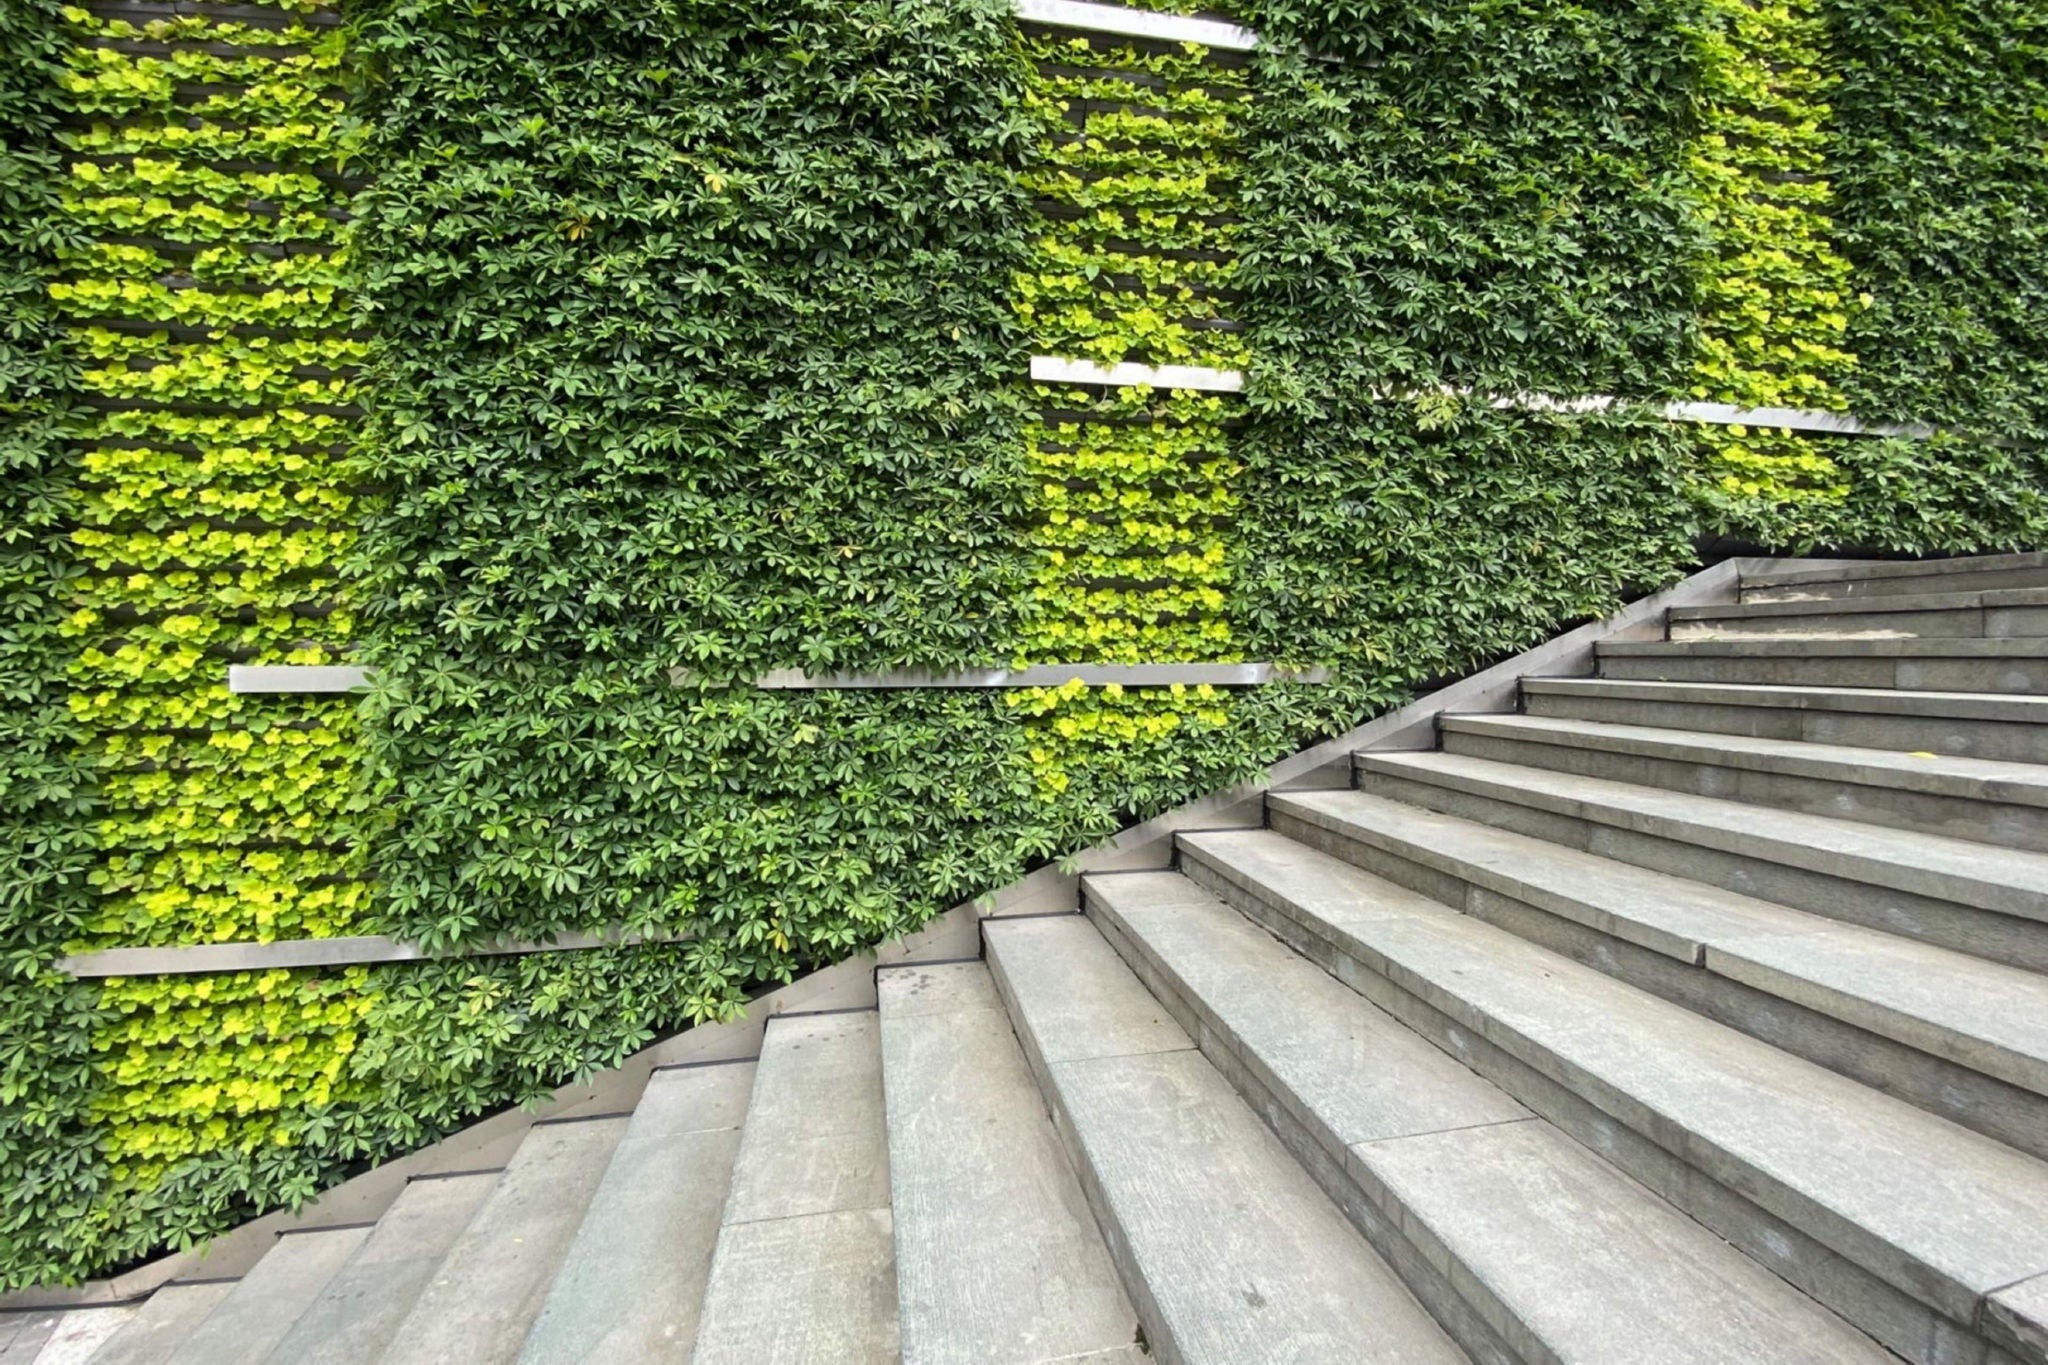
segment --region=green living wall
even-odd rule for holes
[[[1248,0],[1238,15],[1265,38],[1251,57],[1019,31],[1003,0],[799,0],[791,4],[378,0],[114,25],[118,0],[64,16],[4,0],[0,206],[9,247],[0,451],[0,808],[7,963],[0,1065],[0,1189],[0,1282],[88,1275],[281,1203],[742,1002],[748,989],[842,957],[1136,819],[1245,777],[1292,749],[1682,573],[1700,535],[1925,551],[2038,545],[2048,113],[2041,20],[2001,0],[1924,7],[1879,0]],[[314,972],[73,983],[50,967],[77,948],[380,932],[444,950],[589,928],[675,942]],[[1331,681],[1260,688],[774,693],[745,685],[760,671],[1168,660],[1324,665]],[[1928,419],[1963,433],[1934,442],[1825,440],[1671,425],[1656,410],[1681,398]],[[1244,397],[1031,384],[1031,354],[1245,367]],[[225,665],[337,658],[378,670],[364,703],[228,695]],[[1590,394],[1620,400],[1598,411],[1526,401]]]

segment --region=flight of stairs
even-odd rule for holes
[[[172,1284],[141,1304],[0,1324],[0,1361],[91,1365],[426,1362],[1400,1362],[1849,1362],[1904,1358],[1920,1365],[2048,1365],[2048,556],[1803,570],[1745,579],[1740,605],[1674,609],[1665,641],[1603,645],[1596,678],[1525,680],[1520,714],[1446,717],[1437,750],[1357,754],[1355,788],[1271,794],[1266,827],[1181,834],[1175,869],[1086,876],[1081,913],[984,920],[984,958],[882,969],[878,1009],[775,1017],[757,1060],[658,1071],[633,1113],[537,1124],[504,1169],[415,1180],[375,1225],[290,1233],[240,1282]]]

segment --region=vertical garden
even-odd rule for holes
[[[1004,0],[452,4],[451,0],[49,6],[0,0],[0,413],[0,1168],[0,1284],[90,1276],[233,1224],[742,1003],[749,989],[843,957],[1136,819],[1246,777],[1294,748],[1683,573],[1705,542],[1930,552],[2042,546],[2048,347],[2048,20],[2017,0],[1629,0],[1249,0],[1250,54],[1022,28]],[[1255,687],[762,692],[761,672],[1246,660],[1327,669],[1327,680]],[[59,963],[97,950],[380,934],[422,944],[427,962],[76,979]],[[1685,400],[1927,424],[1933,439],[1834,437],[1666,419]],[[1241,371],[1243,393],[1031,382],[1032,356]],[[363,697],[234,694],[229,665],[336,662],[374,670]],[[484,958],[477,945],[581,930],[640,945]]]

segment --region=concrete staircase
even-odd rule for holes
[[[537,1123],[502,1169],[416,1178],[375,1224],[287,1234],[239,1283],[174,1282],[140,1304],[0,1323],[0,1362],[192,1362],[1117,1362],[1863,1362],[2048,1365],[2048,605],[2048,555],[1808,569],[1746,577],[1737,603],[1673,610],[1665,639],[1602,645],[1596,678],[1526,678],[1516,714],[1445,716],[1435,749],[1357,753],[1353,787],[1269,793],[1262,826],[1180,833],[1172,867],[1084,876],[1080,911],[983,920],[983,958],[883,968],[876,1009],[775,1016],[756,1059],[658,1070],[633,1111]]]

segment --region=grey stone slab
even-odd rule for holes
[[[1819,658],[1903,660],[1951,659],[1992,662],[2048,658],[2048,639],[1897,638],[1851,639],[1786,639],[1744,640],[1603,640],[1595,646],[1600,658],[1653,658],[1806,659]]]
[[[1685,962],[1701,963],[1707,942],[1759,936],[1805,935],[1827,931],[1835,921],[1474,821],[1359,792],[1276,794],[1270,801],[1277,829],[1293,821],[1450,875],[1462,886],[1479,886]],[[1450,903],[1462,909],[1463,895]]]
[[[2048,854],[1994,848],[1972,841],[1777,809],[1453,754],[1365,754],[1357,756],[1360,769],[1540,806],[1574,820],[1596,822],[1813,871],[2032,920],[2048,920]]]
[[[496,1171],[415,1180],[407,1184],[349,1261],[337,1271],[268,1358],[270,1365],[352,1365],[377,1360],[396,1335],[418,1297],[498,1179]]]
[[[2048,1274],[2005,1288],[1990,1296],[1985,1306],[1984,1323],[1990,1335],[2031,1361],[2048,1358]]]
[[[1980,590],[1965,582],[1952,591],[1892,595],[1870,600],[1824,598],[1765,603],[1688,605],[1671,608],[1671,619],[1675,621],[1719,617],[1758,619],[1892,614],[1902,612],[1935,612],[1992,605],[2009,606],[2038,605],[2048,601],[2048,589],[2039,588]]]
[[[1353,1151],[1353,1170],[1442,1273],[1490,1306],[1492,1320],[1525,1360],[1603,1362],[1624,1365],[1707,1362],[1870,1362],[1895,1360],[1891,1353],[1541,1120],[1533,1120],[1360,1144]]]
[[[1212,1066],[1196,1052],[1097,1057],[1052,1066],[1062,1104],[1134,1272],[1156,1307],[1158,1328],[1148,1336],[1155,1353],[1166,1359],[1201,1362],[1459,1361],[1463,1356]]]
[[[139,1311],[133,1304],[68,1310],[60,1313],[42,1312],[21,1315],[30,1320],[20,1335],[0,1356],[0,1365],[84,1365]]]
[[[722,1221],[727,1225],[816,1213],[887,1207],[890,1198],[877,1015],[865,1011],[778,1017],[768,1024]]]
[[[892,1365],[899,1357],[891,1212],[883,1207],[829,1212],[727,1226],[722,1231],[705,1297],[694,1354],[695,1365]]]
[[[1448,871],[1463,881],[1691,963],[1862,1029],[2035,1091],[2048,1081],[2048,977],[1878,931],[1860,928],[1518,834],[1359,793],[1282,794],[1273,798],[1275,830],[1291,836],[1302,825]],[[1381,868],[1346,857],[1371,872]]]
[[[635,1365],[688,1360],[756,1067],[744,1062],[658,1071],[651,1077],[602,1178],[520,1353],[520,1365],[578,1365],[590,1361]]]
[[[1809,598],[1843,599],[1888,594],[2048,586],[2048,557],[2037,552],[1998,556],[1983,556],[1870,565],[1777,570],[1744,575],[1740,583],[1744,600],[1799,600]]]
[[[1032,1022],[1025,1040],[1041,1065],[1090,1057],[1177,1050],[1192,1047],[1192,1042],[1161,1005],[1144,992],[1123,990],[1129,971],[1095,929],[1079,915],[985,924],[991,969],[1014,1015],[1027,1014]]]
[[[1090,879],[1085,883],[1092,913],[1112,919],[1182,994],[1198,1002],[1233,1049],[1260,1066],[1315,1124],[1328,1132],[1338,1152],[1358,1141],[1527,1118],[1524,1107],[1176,872]]]
[[[159,1365],[170,1360],[188,1335],[201,1325],[209,1314],[233,1291],[234,1281],[175,1283],[159,1288],[91,1357],[92,1365]]]
[[[1535,745],[1592,749],[1611,754],[1643,756],[1697,764],[1985,802],[2048,807],[2048,769],[2039,765],[1719,733],[1705,734],[1653,727],[1524,715],[1445,717],[1445,733],[1505,738]]]
[[[1608,689],[1641,687],[1674,693],[1691,688],[1718,695],[1688,700],[1629,695],[1618,690],[1595,693],[1525,690],[1524,707],[1530,716],[1807,742],[1906,753],[1928,752],[1947,756],[2029,764],[2048,764],[2048,726],[2029,719],[1986,719],[1865,709],[1859,710],[1725,703],[1726,693],[1794,693],[1799,689],[1596,679]],[[1934,694],[1896,689],[1861,689],[1859,695],[1879,695],[1909,701]],[[2031,704],[2041,699],[1970,693],[1973,699]]]
[[[984,964],[968,962],[885,970],[878,975],[902,1356],[910,1365],[1023,1365],[1125,1349],[1137,1340],[1137,1319]]]
[[[171,1356],[174,1365],[260,1365],[368,1236],[370,1228],[359,1226],[296,1233],[282,1236]]]
[[[1981,1295],[2048,1269],[2048,1167],[2005,1146],[1767,1045],[1271,832],[1185,836],[1182,848],[1229,894],[1262,896],[1342,940],[1350,962],[1385,979],[1877,1276],[1961,1322],[1971,1322]]]
[[[1706,964],[1710,970],[2039,1094],[2048,1095],[2048,977],[1875,931],[1845,927],[1806,939],[1742,939],[1708,945]]]
[[[63,1310],[50,1309],[0,1313],[0,1365],[30,1365],[59,1324]]]
[[[1522,685],[1526,696],[1575,697],[1708,705],[1734,708],[1859,713],[1894,716],[1995,721],[2034,725],[2048,723],[2048,697],[1968,692],[1911,691],[1894,688],[1712,684],[1584,678],[1526,678]]]
[[[540,1124],[531,1128],[512,1159],[418,1297],[383,1357],[383,1365],[435,1365],[454,1360],[490,1365],[514,1361],[626,1125],[623,1117]]]
[[[1850,823],[1945,837],[1998,848],[2048,854],[2048,811],[2038,806],[1915,791],[1888,784],[1862,770],[1832,776],[1811,776],[1680,754],[1669,757],[1609,747],[1599,740],[1582,744],[1552,742],[1550,737],[1447,729],[1443,738],[1446,753],[1504,763],[1841,820]]]
[[[1200,1053],[1183,1049],[1114,1053],[1046,1064],[1042,1076],[1093,1206],[1159,1358],[1186,1362],[1437,1361],[1463,1358],[1272,1134]],[[1048,989],[1005,992],[1021,1037],[1029,1038],[1041,1013],[1063,1031],[1086,1037],[1092,1015],[1106,1031],[1145,1011],[1146,989],[1104,943],[1095,957],[1077,945],[1100,934],[1083,918],[992,924],[985,926],[991,963]],[[1053,988],[1066,963],[1084,955],[1094,962],[1084,990],[1064,996]]]
[[[1671,640],[1783,638],[1883,639],[1900,638],[1980,638],[1987,635],[1985,611],[1974,597],[1941,600],[1899,597],[1874,599],[1866,603],[1770,603],[1747,606],[1697,609],[1703,614],[1680,616],[1675,609],[1667,627]]]

